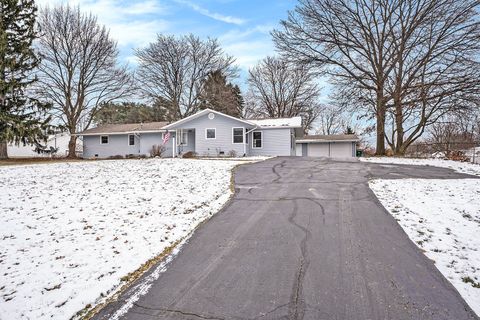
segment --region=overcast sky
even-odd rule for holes
[[[110,28],[111,36],[117,40],[121,54],[121,59],[135,65],[134,49],[142,47],[155,40],[156,34],[161,33],[179,35],[192,33],[201,37],[211,37],[218,38],[224,50],[235,58],[243,74],[260,59],[268,55],[274,54],[274,47],[269,32],[278,25],[280,20],[286,18],[288,11],[294,8],[296,1],[292,0],[168,0],[74,0],[70,1],[58,0],[36,0],[37,4],[41,6],[68,3],[80,6],[82,11],[91,12],[98,16],[99,22]]]

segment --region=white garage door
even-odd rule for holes
[[[329,157],[329,148],[328,143],[309,143],[308,146],[308,156],[313,157]]]
[[[339,158],[352,157],[352,143],[350,142],[332,142],[330,145],[330,157]]]

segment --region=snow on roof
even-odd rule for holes
[[[261,127],[301,127],[302,125],[302,118],[299,116],[295,117],[287,118],[282,118],[260,119],[249,119],[247,120]]]

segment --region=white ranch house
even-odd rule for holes
[[[83,137],[83,158],[106,158],[118,156],[149,156],[153,145],[163,146],[165,150],[162,156],[167,157],[181,156],[187,152],[194,152],[199,156],[211,157],[226,156],[315,156],[338,157],[354,157],[356,152],[356,143],[359,139],[354,135],[304,136],[301,117],[274,119],[242,119],[230,116],[214,110],[206,109],[193,115],[169,124],[165,122],[156,122],[137,124],[118,124],[101,126],[87,130],[78,134]]]

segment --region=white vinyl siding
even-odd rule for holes
[[[228,155],[231,151],[235,152],[238,156],[242,156],[246,150],[247,155],[250,147],[242,143],[233,143],[232,134],[232,128],[238,128],[243,127],[247,130],[253,129],[253,126],[249,127],[245,125],[242,121],[216,113],[214,119],[208,119],[208,113],[205,114],[188,122],[181,124],[185,129],[187,128],[194,129],[195,139],[194,148],[195,146],[195,152],[200,156],[213,156]],[[215,129],[215,139],[207,139],[206,129]],[[179,125],[176,129],[180,129]]]
[[[248,137],[249,145],[248,155],[255,156],[290,156],[294,153],[290,145],[291,143],[291,136],[292,130],[289,128],[273,128],[265,129],[267,128],[261,130],[262,134],[262,148],[253,148],[253,132],[250,132]]]

